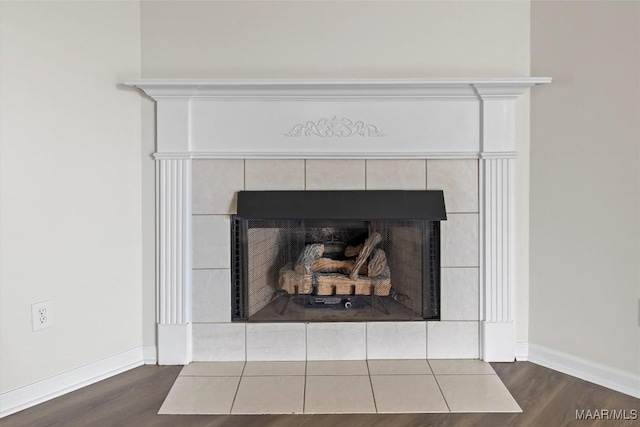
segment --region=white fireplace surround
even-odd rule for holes
[[[513,168],[516,159],[515,136],[515,100],[532,86],[551,82],[550,78],[516,77],[500,78],[341,80],[154,80],[130,81],[125,84],[140,88],[157,102],[157,174],[156,183],[158,360],[160,364],[185,364],[192,361],[191,257],[192,252],[191,231],[191,159],[479,159],[480,357],[487,362],[515,360],[513,296],[515,270]]]

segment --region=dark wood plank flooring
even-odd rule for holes
[[[110,426],[166,426],[285,427],[405,427],[448,426],[462,427],[469,426],[538,426],[542,427],[569,426],[640,426],[640,421],[576,420],[576,410],[624,409],[629,413],[634,408],[640,415],[640,400],[528,362],[492,363],[493,367],[525,412],[518,414],[480,414],[314,415],[220,416],[191,416],[157,415],[159,408],[180,371],[181,366],[143,366],[28,409],[0,420],[0,427],[22,427],[57,426],[64,427],[87,426],[95,427]]]

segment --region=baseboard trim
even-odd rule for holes
[[[528,361],[529,359],[529,344],[526,342],[516,342],[515,345],[515,353],[516,361]]]
[[[157,364],[157,347],[155,346],[142,346],[144,364],[146,365],[150,365]]]
[[[58,375],[5,393],[0,394],[0,418],[7,416],[94,383],[134,368],[142,365],[151,359],[151,347],[155,358],[155,346],[145,347],[141,346],[130,350]]]
[[[533,344],[529,344],[529,361],[536,364],[591,382],[622,393],[638,398],[640,398],[640,375],[615,369],[607,366],[541,346]]]

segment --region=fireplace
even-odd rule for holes
[[[232,320],[237,321],[262,322],[394,321],[440,320],[440,223],[446,216],[442,191],[264,191],[260,192],[242,191],[238,195],[238,214],[232,217]]]
[[[524,208],[515,202],[517,180],[518,161],[515,126],[516,99],[533,86],[551,82],[547,77],[314,80],[149,80],[126,83],[140,88],[156,101],[157,139],[156,165],[157,239],[157,328],[159,364],[184,364],[196,360],[309,360],[424,358],[480,358],[486,361],[513,361],[516,353],[516,330],[526,328],[526,314],[515,312],[527,284],[516,283],[520,228],[516,226],[517,210]],[[391,244],[397,239],[384,235],[385,230],[400,229],[418,235],[417,229],[432,230],[433,224],[377,224],[378,218],[342,218],[356,222],[337,224],[331,215],[312,220],[329,219],[331,223],[293,222],[288,226],[258,222],[296,219],[247,217],[235,200],[244,191],[277,190],[444,190],[447,206],[447,220],[441,223],[440,321],[434,321],[418,308],[411,309],[422,319],[383,321],[386,314],[377,309],[368,311],[369,320],[357,321],[347,318],[357,310],[314,307],[304,311],[305,316],[341,316],[339,320],[263,321],[232,309],[231,283],[232,223],[248,219],[247,230],[262,230],[267,241],[283,231],[305,235],[300,247],[266,269],[271,276],[267,295],[276,286],[275,278],[286,265],[297,260],[307,243],[331,246],[331,231],[317,241],[307,239],[313,229],[333,229],[334,238],[345,240],[365,229],[360,241],[378,232],[386,243],[377,243],[387,256],[391,288],[417,302],[395,282],[403,273]],[[291,301],[283,313],[288,314],[301,302]],[[333,296],[344,306],[343,293],[331,290]],[[432,299],[438,295],[432,290],[422,294]],[[344,258],[330,261],[355,261],[344,254]],[[520,315],[525,322],[515,326]]]

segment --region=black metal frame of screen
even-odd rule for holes
[[[314,224],[320,221],[333,220],[335,224],[361,222],[369,224],[373,222],[380,224],[398,222],[422,224],[422,320],[440,320],[440,221],[446,219],[443,191],[437,190],[411,191],[389,190],[352,191],[242,191],[238,193],[238,214],[233,216],[231,222],[231,312],[233,321],[252,321],[248,312],[249,245],[248,233],[252,223],[276,228],[285,223],[304,228],[306,224]]]

